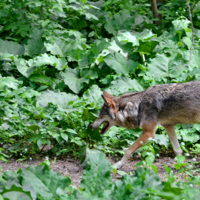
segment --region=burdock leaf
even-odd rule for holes
[[[34,189],[36,193],[45,199],[51,199],[55,196],[53,195],[57,195],[56,191],[58,188],[65,189],[71,182],[70,178],[61,176],[61,174],[53,171],[46,165],[40,165],[36,167],[31,166],[23,170],[19,170],[19,172],[18,172],[20,175],[22,185],[31,185]]]
[[[1,39],[0,40],[0,54],[7,53],[15,55],[22,55],[24,52],[24,47],[19,44],[15,42],[9,41],[5,41]]]
[[[57,92],[49,91],[45,91],[44,93],[43,91],[41,95],[37,97],[37,100],[39,104],[45,107],[51,102],[52,104],[57,105],[59,110],[70,112],[73,110],[72,106],[68,104],[69,102],[77,100],[78,98],[77,96],[72,94],[68,94],[64,92]]]
[[[83,174],[81,183],[81,187],[85,189],[85,191],[90,193],[92,196],[96,196],[102,197],[104,192],[109,189],[111,188],[112,179],[110,174],[111,168],[111,163],[106,159],[105,154],[104,155],[101,151],[100,153],[92,154],[91,153],[88,159],[88,161],[89,167],[86,168]]]
[[[65,72],[61,74],[62,77],[65,83],[74,93],[78,93],[83,87],[84,86],[84,82],[86,83],[90,82],[88,81],[90,80],[85,77],[80,77],[79,73],[79,69],[76,68],[74,69],[68,67],[65,71]]]
[[[134,17],[130,16],[129,12],[128,11],[125,11],[121,12],[119,14],[115,14],[113,18],[109,20],[108,19],[105,25],[105,29],[110,33],[114,35],[120,30],[130,30],[134,23]]]
[[[116,53],[110,54],[105,58],[104,59],[104,60],[108,66],[115,70],[117,72],[115,73],[120,73],[126,75],[130,72],[133,72],[136,67],[137,67],[139,63],[137,62],[135,62],[131,60],[127,60],[124,56],[119,53],[115,52]]]

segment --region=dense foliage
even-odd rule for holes
[[[153,85],[175,82],[185,82],[200,79],[200,25],[199,21],[200,5],[198,1],[190,1],[194,27],[194,44],[191,52],[192,40],[192,30],[188,15],[188,9],[184,0],[171,0],[159,5],[159,12],[162,16],[161,22],[157,27],[153,22],[158,19],[153,19],[150,2],[146,0],[137,1],[109,0],[90,1],[84,0],[33,0],[1,0],[0,7],[0,130],[1,149],[0,158],[5,160],[7,156],[16,156],[20,161],[35,156],[42,156],[46,153],[50,156],[61,156],[69,153],[74,156],[79,155],[84,166],[88,165],[88,158],[91,153],[102,151],[109,154],[123,154],[123,149],[133,143],[141,133],[141,129],[131,130],[114,127],[102,137],[97,130],[93,131],[89,128],[89,124],[96,118],[103,102],[101,96],[103,90],[115,95],[133,91],[141,91]],[[196,142],[200,141],[200,125],[190,126],[176,126],[181,147],[184,151],[196,154],[200,153],[200,145]],[[171,148],[168,138],[161,126],[157,131],[157,139],[151,141],[139,151],[143,152],[150,151],[156,154]],[[121,183],[116,183],[111,187],[111,181],[106,182],[108,189],[107,198],[111,195],[115,199],[117,188],[124,184],[127,189],[127,195],[133,195],[128,191],[132,190],[128,185],[138,179],[138,184],[145,180],[141,174],[150,172],[139,171],[133,179],[126,176]],[[23,183],[18,184],[12,185],[22,192]],[[29,189],[24,194],[34,199]],[[21,171],[17,172],[22,178],[27,171]],[[160,187],[165,188],[162,182],[156,178]],[[192,58],[188,66],[184,65],[190,60],[190,53]],[[48,151],[44,151],[46,146],[50,147]],[[102,195],[99,189],[98,198]],[[39,171],[44,169],[38,167]]]

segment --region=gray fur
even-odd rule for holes
[[[108,131],[110,127],[116,125],[130,129],[133,129],[139,127],[143,128],[143,133],[133,145],[127,151],[122,160],[117,163],[118,168],[124,165],[130,154],[140,147],[140,142],[146,142],[148,137],[154,137],[155,133],[154,132],[157,125],[162,125],[166,130],[172,144],[172,146],[176,155],[181,155],[182,151],[178,142],[175,131],[174,126],[177,124],[192,124],[200,122],[200,81],[193,81],[195,82],[179,83],[175,83],[160,85],[156,85],[149,88],[146,91],[133,93],[127,93],[122,95],[118,97],[114,97],[109,94],[105,92],[104,93],[111,106],[105,103],[100,112],[99,118],[91,125],[91,128],[98,128],[100,123],[97,121],[106,122],[110,124],[104,129],[103,134]]]

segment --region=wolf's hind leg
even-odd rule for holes
[[[115,164],[115,165],[117,168],[117,169],[121,168],[132,155],[133,153],[147,142],[148,138],[152,137],[153,139],[155,136],[155,129],[156,125],[155,123],[151,123],[153,124],[143,125],[143,132],[141,136],[135,141],[133,145],[131,145],[125,153],[123,157],[120,161]]]
[[[174,152],[176,156],[178,155],[182,155],[182,151],[178,141],[177,136],[175,131],[175,127],[173,124],[172,126],[170,125],[166,126],[163,126],[165,129],[168,135],[173,148]]]

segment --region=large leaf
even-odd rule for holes
[[[18,89],[18,86],[22,84],[22,81],[19,81],[12,77],[1,77],[0,80],[0,91],[2,91],[6,88]]]
[[[172,23],[175,30],[176,31],[184,30],[187,31],[187,28],[188,26],[191,22],[188,20],[182,19],[180,20],[174,20]]]
[[[166,135],[162,134],[160,135],[156,134],[156,138],[154,139],[153,139],[157,144],[162,145],[163,145],[167,148],[168,148],[169,142],[169,137]]]
[[[158,43],[157,41],[148,41],[146,42],[141,42],[139,48],[138,46],[137,52],[148,53],[152,53]]]
[[[124,56],[119,53],[113,53],[115,54],[110,54],[105,58],[104,59],[104,60],[108,66],[115,70],[117,72],[115,73],[120,73],[125,75],[129,73],[129,72],[133,72],[136,67],[137,67],[139,63],[137,62],[135,62],[131,60],[127,60]]]
[[[142,32],[134,32],[132,33],[136,34],[138,39],[142,41],[146,41],[154,37],[156,37],[156,34],[152,33],[153,32],[148,29],[144,29]]]
[[[58,58],[54,56],[50,55],[49,55],[45,53],[46,54],[42,54],[41,56],[36,57],[36,59],[34,61],[34,66],[38,66],[49,65],[54,66],[56,69],[61,70],[62,70],[67,67],[67,62],[65,58]]]
[[[131,48],[125,48],[124,49],[125,45],[118,44],[120,43],[115,40],[112,40],[110,43],[110,47],[109,45],[108,50],[106,49],[103,51],[101,55],[104,57],[110,53],[112,53],[116,52],[121,54],[125,57],[127,58],[129,54],[129,53],[132,49],[132,45]]]
[[[49,51],[54,55],[59,55],[61,57],[65,57],[66,53],[71,51],[75,49],[79,49],[83,50],[82,45],[86,43],[86,39],[84,38],[80,38],[75,40],[70,39],[64,40],[58,39],[53,43],[55,44],[45,43],[45,44],[47,51]]]
[[[106,41],[103,39],[102,40],[95,42],[91,47],[90,52],[92,52],[93,56],[96,57],[97,57],[100,52],[104,49],[110,46],[110,43]]]
[[[57,192],[56,192],[58,188],[65,189],[71,182],[70,178],[61,176],[61,174],[53,171],[47,166],[41,165],[40,165],[36,167],[31,166],[23,170],[19,170],[22,185],[31,185],[34,189],[38,196],[40,196],[39,195],[45,199],[51,199],[55,196],[53,195],[57,195]]]
[[[86,83],[90,82],[88,81],[90,80],[85,77],[79,77],[79,69],[77,68],[73,69],[68,67],[65,71],[65,72],[61,74],[62,77],[65,83],[74,93],[78,93],[83,87],[84,86],[84,82]]]
[[[102,92],[101,89],[96,85],[91,86],[84,94],[83,97],[86,101],[87,99],[87,102],[91,104],[92,103],[94,103],[95,106],[101,106],[103,102],[102,98],[101,94],[102,96]]]
[[[82,56],[80,51],[80,49],[78,53],[77,50],[69,52],[68,55],[76,54],[74,55],[78,57],[78,59],[79,67],[81,68],[86,67],[91,65],[91,63],[93,63],[96,58],[96,63],[97,61],[98,63],[98,59],[97,58],[101,56],[103,54],[100,54],[101,52],[106,50],[106,48],[110,46],[110,43],[106,42],[108,41],[103,40],[99,41],[98,41],[93,44],[88,52],[84,52],[84,54],[82,51]],[[94,71],[93,69],[91,72]],[[75,53],[76,51],[77,53],[77,54]]]
[[[199,69],[200,67],[200,51],[198,50],[192,50],[192,54],[191,61],[189,65],[193,68],[197,67],[195,68]],[[183,54],[184,60],[185,58],[188,62],[190,59],[190,51],[188,50],[189,51],[185,51]]]
[[[166,37],[165,37],[160,41],[159,41],[160,39],[161,38],[156,39],[158,38],[154,39],[159,42],[159,44],[157,50],[156,48],[158,54],[159,53],[162,51],[165,53],[170,53],[168,54],[173,55],[178,52],[179,47],[176,43],[176,42]]]
[[[111,168],[111,163],[106,159],[105,154],[102,153],[90,154],[88,161],[89,167],[87,167],[83,174],[81,183],[81,187],[84,188],[85,191],[90,193],[93,196],[97,196],[102,197],[105,190],[110,189],[111,187],[111,183],[112,179],[110,174]]]
[[[80,156],[79,156],[81,160],[81,164],[85,169],[88,165],[88,159],[89,159],[91,154],[99,154],[100,152],[101,151],[95,148],[91,149],[87,146],[83,146],[80,150]]]
[[[192,133],[187,130],[184,130],[184,129],[180,131],[180,133],[182,137],[183,141],[188,142],[194,143],[198,141],[200,138],[199,134],[194,132],[192,132]]]
[[[49,51],[54,55],[58,55],[62,57],[64,57],[67,51],[69,51],[72,47],[71,48],[71,43],[68,43],[68,46],[65,41],[58,39],[60,40],[56,40],[54,44],[46,43],[45,44],[47,51]]]
[[[27,45],[25,45],[25,54],[29,56],[32,56],[37,55],[44,50],[44,43],[42,38],[43,32],[44,31],[34,28],[32,33],[30,34],[30,38],[27,42]]]
[[[73,110],[72,106],[68,105],[69,102],[74,101],[78,99],[78,97],[72,94],[67,94],[64,92],[57,92],[49,91],[45,91],[39,96],[37,98],[38,103],[43,106],[46,107],[50,102],[54,104],[54,105],[58,105],[58,109],[69,112]]]
[[[33,71],[37,68],[33,66],[33,60],[27,61],[25,59],[19,58],[15,58],[14,61],[17,68],[19,72],[23,75],[28,78],[33,72]]]
[[[114,35],[120,30],[130,30],[134,23],[134,17],[130,16],[129,12],[127,11],[123,11],[118,14],[115,14],[113,18],[114,19],[108,20],[107,21],[105,25],[105,29],[110,33]]]
[[[127,31],[125,32],[120,33],[119,37],[118,35],[117,38],[118,40],[122,42],[128,42],[132,43],[132,46],[139,46],[139,42],[136,36]]]
[[[5,41],[1,39],[0,40],[0,54],[4,54],[7,53],[17,55],[22,55],[24,52],[24,47],[19,44],[15,42],[9,41]]]
[[[107,88],[106,91],[114,95],[120,95],[129,91],[141,91],[145,90],[143,88],[136,79],[130,79],[130,78],[121,76],[117,79],[111,82],[111,85],[108,90]]]
[[[55,84],[52,78],[45,76],[47,75],[41,74],[34,74],[30,76],[29,79],[29,80],[33,82],[45,84],[51,86],[51,88],[54,88],[55,86]]]
[[[17,172],[18,171],[6,171],[3,175],[3,179],[6,181],[0,183],[2,186],[0,193],[3,194],[4,198],[7,198],[11,200],[22,199],[27,200],[32,199],[36,199],[36,193],[33,188],[29,185],[22,186],[20,183],[19,176]]]
[[[186,67],[180,68],[183,66],[184,62],[183,58],[179,56],[176,56],[168,57],[163,54],[156,54],[158,55],[154,58],[150,60],[152,61],[148,64],[148,72],[152,77],[157,78],[166,78],[170,76],[174,77],[179,75],[183,72],[182,71],[186,69]]]
[[[15,200],[35,200],[36,198],[36,194],[32,195],[31,194],[29,191],[25,191],[24,189],[25,187],[20,186],[12,185],[12,187],[8,189],[4,188],[2,192],[1,193],[4,198],[4,199]]]

